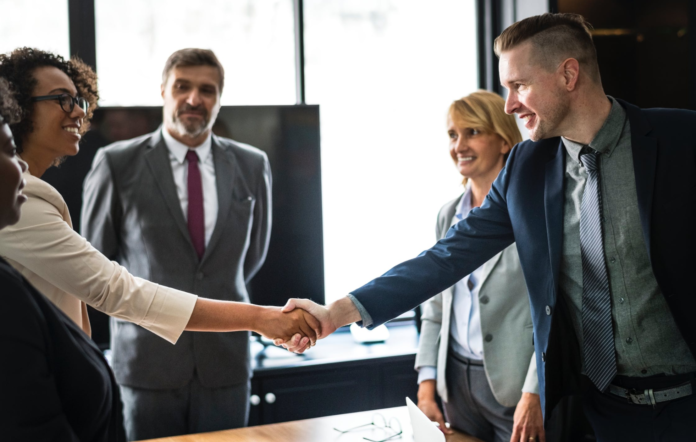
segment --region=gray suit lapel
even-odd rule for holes
[[[218,201],[218,213],[214,229],[202,259],[201,263],[205,261],[219,241],[226,224],[226,220],[232,204],[237,167],[233,154],[226,149],[217,141],[213,135],[211,148],[215,170],[216,186]]]
[[[169,152],[161,135],[161,128],[152,136],[149,150],[146,152],[144,156],[173,218],[177,226],[191,246],[192,253],[195,253],[188,230],[174,182],[169,156]]]
[[[482,276],[480,284],[480,287],[482,287],[501,258],[504,252],[504,250],[496,255],[491,259],[484,264],[482,270]],[[479,289],[479,293],[481,293],[481,289]]]

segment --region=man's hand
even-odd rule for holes
[[[540,399],[538,394],[529,393],[523,392],[520,400],[517,405],[514,415],[513,432],[510,442],[529,442],[533,440],[541,442],[545,442],[545,433],[543,425],[543,417],[540,404]]]
[[[287,314],[291,314],[300,311],[306,312],[318,321],[320,331],[317,335],[317,339],[323,338],[334,332],[337,328],[331,320],[328,308],[315,303],[308,299],[293,299],[288,300],[282,311]],[[281,345],[285,348],[296,353],[302,353],[313,345],[314,341],[309,343],[302,338],[299,334],[283,339],[275,339],[274,342],[277,345]]]
[[[282,312],[291,312],[297,309],[305,310],[319,321],[321,326],[318,339],[323,339],[335,331],[340,327],[360,320],[360,314],[354,304],[347,296],[334,302],[328,307],[319,305],[308,299],[289,299]],[[310,344],[302,344],[302,339],[298,334],[289,339],[284,340],[278,339],[273,342],[277,345],[281,345],[287,349],[296,353],[301,353],[311,346]]]
[[[309,346],[314,345],[321,333],[321,323],[306,311],[298,309],[284,314],[280,307],[264,307],[264,316],[257,322],[257,332],[266,337],[275,340],[280,339],[285,341],[290,340],[293,336],[297,336],[299,343],[305,346]]]
[[[436,402],[435,398],[436,380],[425,380],[419,385],[418,394],[418,401],[417,405],[422,412],[432,421],[438,422],[440,431],[446,434],[453,434],[452,430],[446,426],[444,417]]]

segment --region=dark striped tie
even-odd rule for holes
[[[586,374],[600,391],[604,391],[617,373],[611,310],[611,300],[609,282],[605,260],[602,225],[602,203],[599,170],[599,153],[586,146],[581,153],[581,160],[588,173],[581,204],[580,225],[580,237],[583,277],[582,324],[584,355]]]

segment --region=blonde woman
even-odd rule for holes
[[[453,427],[486,441],[495,442],[545,440],[532,338],[532,323],[527,292],[515,244],[513,244],[465,278],[423,304],[423,323],[416,367],[419,372],[418,406],[448,434],[451,430],[445,426],[445,419]],[[470,210],[481,205],[502,168],[513,146],[523,140],[514,118],[504,113],[504,99],[493,93],[480,90],[452,103],[447,118],[449,153],[465,184],[464,194],[443,206],[438,215],[437,238],[443,238],[451,226],[467,216]],[[435,400],[436,391],[443,401],[444,417]]]

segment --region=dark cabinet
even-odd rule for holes
[[[249,425],[258,425],[304,419],[404,405],[406,395],[416,401],[417,383],[417,374],[414,369],[417,335],[414,326],[390,327],[391,336],[387,343],[367,346],[353,342],[348,333],[321,341],[306,358],[291,359],[284,363],[267,359],[257,362],[252,381],[252,390]]]

